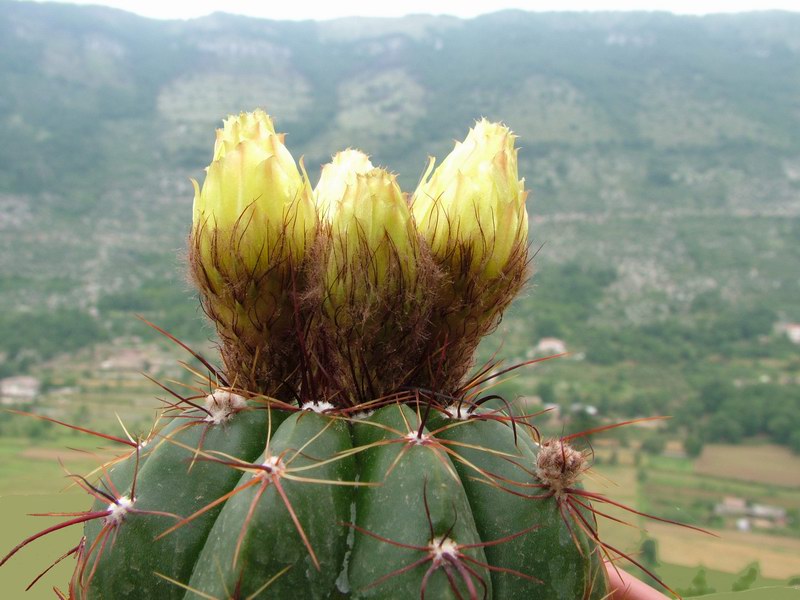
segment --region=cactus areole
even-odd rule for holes
[[[128,446],[126,453],[91,476],[73,478],[94,499],[92,507],[22,542],[3,559],[3,563],[46,532],[81,523],[84,537],[68,553],[78,560],[64,599],[376,598],[598,600],[609,595],[603,558],[611,549],[598,538],[594,502],[607,500],[580,487],[587,458],[565,438],[542,440],[527,419],[513,418],[507,402],[489,409],[487,387],[500,372],[496,363],[474,370],[473,355],[480,339],[495,328],[503,312],[529,276],[525,183],[518,178],[515,136],[503,125],[480,121],[436,169],[433,162],[416,192],[404,195],[394,176],[354,149],[335,156],[314,190],[265,113],[259,110],[225,120],[203,185],[195,184],[194,220],[189,240],[189,269],[203,305],[219,336],[222,368],[201,358],[194,385],[170,389],[155,432],[140,439],[114,439]]]

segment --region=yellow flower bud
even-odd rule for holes
[[[408,205],[393,175],[382,169],[360,172],[364,165],[360,162],[351,162],[347,168],[339,168],[336,177],[330,176],[321,191],[344,189],[338,201],[329,196],[328,213],[331,227],[332,245],[329,255],[324,284],[328,292],[329,303],[334,309],[349,303],[359,307],[373,300],[374,295],[395,294],[415,280],[418,239]]]
[[[241,142],[246,140],[253,141],[263,141],[276,133],[271,118],[260,108],[251,113],[241,113],[237,116],[231,116],[223,121],[223,128],[216,131],[216,139],[213,159],[218,160],[229,150],[234,148]]]
[[[321,238],[325,243],[315,275],[314,304],[321,307],[320,326],[313,329],[314,346],[328,361],[325,371],[334,394],[344,395],[351,404],[371,400],[397,389],[419,364],[429,316],[432,282],[436,270],[423,248],[406,198],[399,188],[395,176],[383,169],[373,168],[365,155],[355,150],[338,154],[324,169],[315,193],[317,204],[325,215]]]
[[[314,191],[314,195],[319,215],[322,221],[330,222],[333,218],[332,210],[336,209],[346,192],[346,188],[356,184],[356,175],[369,173],[374,168],[367,155],[357,149],[349,149],[336,154],[328,164],[323,167],[319,181]]]
[[[461,271],[463,266],[474,275],[490,280],[502,275],[527,243],[527,212],[525,206],[526,193],[523,180],[517,178],[517,154],[514,145],[515,137],[506,126],[481,120],[432,173],[433,162],[412,198],[413,213],[423,236],[428,242],[436,259],[461,263],[452,270]]]
[[[417,382],[422,387],[455,391],[472,364],[474,352],[480,340],[496,326],[504,310],[522,287],[527,277],[527,240],[528,224],[524,181],[518,178],[515,137],[506,126],[481,120],[434,171],[432,161],[412,199],[412,209],[419,231],[430,247],[435,263],[443,272],[430,324],[431,332],[427,353],[433,363]]]
[[[218,131],[215,153],[218,157],[210,164],[202,190],[194,180],[193,234],[199,246],[202,263],[210,270],[233,272],[267,269],[279,262],[289,259],[299,265],[313,241],[317,226],[316,214],[308,182],[302,175],[280,136],[271,131],[272,124],[262,111],[257,119],[258,113],[244,113],[238,117],[226,120],[224,129]]]
[[[299,294],[296,288],[304,260],[316,238],[318,221],[310,186],[264,112],[258,111],[228,118],[217,134],[213,160],[207,169],[202,188],[194,181],[193,225],[190,242],[191,274],[200,292],[204,309],[213,320],[222,341],[224,358],[230,380],[253,391],[276,391],[276,385],[297,369],[296,337],[293,317]]]

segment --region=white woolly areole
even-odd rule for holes
[[[450,538],[434,538],[429,545],[430,554],[432,555],[434,565],[440,564],[446,557],[457,558],[459,553],[458,550],[458,546],[455,541]]]
[[[336,408],[332,403],[326,401],[318,402],[310,402],[305,403],[301,405],[301,410],[315,412],[320,414],[333,409]]]
[[[261,463],[262,469],[256,476],[274,475],[281,476],[285,473],[285,465],[279,456],[269,456]]]
[[[109,504],[107,509],[109,513],[105,519],[108,524],[119,525],[122,521],[133,505],[133,501],[126,496],[122,496],[115,501]]]
[[[205,421],[215,424],[220,424],[229,420],[233,415],[247,406],[246,400],[243,396],[229,392],[226,390],[218,389],[206,397],[205,407],[209,414],[205,417]]]
[[[374,414],[375,410],[366,410],[351,414],[351,418],[355,420],[362,420],[366,419],[370,417]]]
[[[424,445],[430,441],[430,436],[425,434],[418,435],[418,431],[410,431],[405,437],[409,443],[416,445]]]
[[[459,420],[466,420],[470,418],[470,414],[467,409],[463,403],[453,403],[442,410],[449,418]]]

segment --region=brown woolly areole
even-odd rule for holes
[[[536,476],[551,489],[557,499],[561,499],[565,494],[565,489],[570,488],[577,483],[583,473],[587,470],[588,466],[586,459],[581,451],[577,450],[560,438],[541,441],[536,461]]]

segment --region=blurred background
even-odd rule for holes
[[[0,403],[120,435],[117,414],[131,432],[148,430],[161,391],[140,373],[164,380],[189,380],[178,361],[190,357],[134,317],[138,313],[213,357],[213,339],[184,273],[184,246],[191,222],[192,177],[200,180],[211,157],[215,129],[226,114],[263,107],[316,183],[320,167],[337,150],[356,146],[399,175],[404,191],[413,191],[430,155],[443,158],[479,116],[504,121],[520,136],[520,173],[532,191],[528,207],[537,274],[481,351],[480,361],[502,356],[507,364],[565,351],[568,356],[521,370],[496,388],[523,412],[550,411],[535,421],[545,432],[577,431],[643,416],[672,416],[591,436],[596,468],[586,484],[644,512],[714,530],[720,539],[617,512],[634,527],[601,523],[606,541],[635,555],[686,596],[800,581],[800,13],[783,11],[681,14],[680,2],[610,4],[636,12],[528,12],[523,1],[511,10],[422,5],[412,17],[404,3],[381,14],[343,4],[338,14],[318,14],[299,1],[283,14],[236,15],[215,13],[211,2],[196,3],[195,13],[162,13],[138,3],[144,16],[107,7],[4,1],[0,26]],[[73,472],[88,472],[112,449],[44,422],[0,411],[0,553],[51,521],[20,517],[24,512],[84,509],[85,496],[54,493],[64,480],[60,460]],[[14,573],[0,569],[1,589],[18,590],[76,541],[77,529],[16,557]],[[26,598],[51,597],[50,586],[63,584],[72,566],[68,561]],[[242,1],[227,10],[248,11]]]

